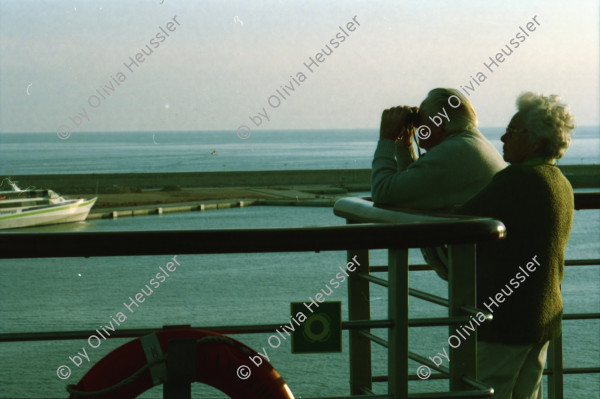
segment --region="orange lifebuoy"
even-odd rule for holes
[[[203,344],[196,344],[196,372],[195,381],[207,384],[223,392],[234,399],[294,399],[293,394],[279,373],[264,358],[260,367],[252,367],[252,375],[243,379],[238,376],[238,368],[246,366],[250,356],[260,356],[255,351],[240,342],[217,333],[187,328],[161,331],[129,342],[112,351],[89,370],[76,386],[69,386],[68,390],[72,393],[70,398],[86,397],[93,392],[96,399],[105,399],[116,398],[125,399],[134,398],[161,382],[157,380],[156,367],[164,363],[168,350],[169,340],[177,338],[192,338]]]

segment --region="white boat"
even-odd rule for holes
[[[54,224],[84,221],[89,213],[98,197],[89,198],[69,199],[59,195],[52,190],[40,189],[21,189],[14,183],[7,179],[11,190],[0,191],[0,230]]]

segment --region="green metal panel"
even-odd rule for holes
[[[312,306],[312,314],[307,308],[303,302],[295,302],[291,303],[291,315],[297,320],[300,312],[307,317],[295,329],[292,333],[292,353],[296,354],[303,353],[319,353],[342,352],[341,319],[341,301],[332,301],[328,302],[318,303],[318,307]]]

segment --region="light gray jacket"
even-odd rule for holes
[[[494,147],[478,130],[453,133],[418,159],[412,147],[406,148],[388,139],[379,140],[373,159],[371,176],[372,198],[375,203],[386,204],[415,209],[447,212],[469,200],[489,183],[494,175],[507,166],[502,157]]]

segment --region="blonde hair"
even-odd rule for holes
[[[560,102],[560,97],[556,95],[545,96],[531,92],[524,92],[518,96],[516,103],[518,110],[522,116],[530,138],[533,143],[538,143],[546,139],[546,144],[540,151],[543,156],[551,157],[556,159],[561,158],[570,146],[571,136],[571,132],[575,128],[574,121],[574,116],[570,113],[568,105]]]

